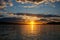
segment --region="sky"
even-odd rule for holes
[[[7,0],[9,1],[6,0],[4,1],[0,1],[0,12],[5,12],[18,13],[26,13],[39,14],[49,14],[56,15],[60,15],[60,0],[37,0],[39,1],[35,0],[29,0],[31,1],[25,0],[19,0],[21,1],[13,0]],[[27,3],[27,1],[28,1],[28,2]]]

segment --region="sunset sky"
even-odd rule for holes
[[[4,5],[6,7],[2,8],[1,3],[3,6],[2,2],[0,0],[0,12],[6,12],[19,13],[27,13],[40,14],[55,14],[60,15],[60,0],[56,0],[52,1],[54,0],[50,1],[47,1],[43,0],[42,2],[42,0],[38,0],[39,1],[41,2],[39,4],[37,1],[37,0],[34,1],[27,2],[29,3],[27,3],[23,1],[20,2],[15,0],[11,0],[9,4],[8,2],[10,1],[5,0],[6,3]],[[36,1],[37,3],[34,3]],[[29,2],[33,2],[31,3]]]

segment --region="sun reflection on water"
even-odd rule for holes
[[[25,25],[25,26],[21,28],[22,34],[22,35],[27,36],[37,36],[39,32],[39,28],[36,24],[35,26],[35,22],[33,21],[31,21],[29,25]]]

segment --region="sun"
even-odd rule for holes
[[[31,26],[32,25],[36,23],[33,21],[30,22]]]
[[[35,21],[33,20],[27,23],[30,23],[26,26],[22,28],[22,35],[31,36],[36,36],[38,34],[38,30],[37,32],[38,28]]]

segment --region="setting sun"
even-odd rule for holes
[[[30,22],[31,26],[32,25],[36,23],[33,21]]]
[[[36,28],[36,22],[34,21],[30,21],[28,25],[27,26],[22,28],[22,34],[30,36],[33,36],[38,34],[38,30],[37,32],[38,28],[37,26]]]

